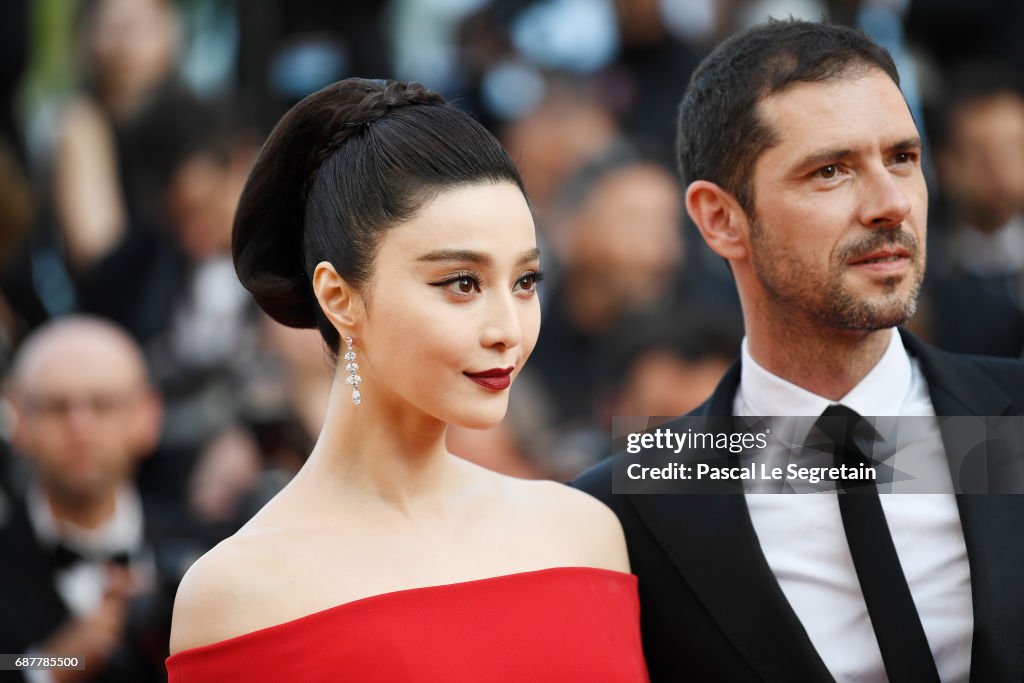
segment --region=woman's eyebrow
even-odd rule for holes
[[[464,249],[443,249],[429,252],[421,256],[417,260],[423,262],[468,262],[488,266],[493,264],[493,259],[485,253]],[[541,251],[536,247],[523,253],[517,261],[518,265],[539,259]]]
[[[458,249],[446,249],[429,252],[419,257],[417,261],[428,262],[467,262],[476,263],[482,265],[491,265],[492,259],[486,254],[470,250]]]

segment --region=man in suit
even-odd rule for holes
[[[679,152],[688,212],[709,246],[729,263],[740,295],[746,334],[740,357],[705,404],[692,413],[699,416],[822,415],[840,408],[861,415],[1024,415],[1024,363],[943,353],[895,329],[913,315],[925,265],[927,193],[921,169],[919,133],[900,92],[898,76],[889,55],[858,31],[821,24],[787,21],[768,23],[726,40],[704,61],[691,80],[680,109]],[[614,495],[608,460],[573,482],[612,506],[622,522],[639,585],[645,652],[653,681],[1019,681],[1024,679],[1024,496],[909,495]],[[878,598],[877,570],[864,560],[856,520],[870,508],[878,512],[866,549],[886,548],[890,582],[880,588],[905,599]],[[931,475],[953,482],[945,457],[949,434],[936,432],[929,444]],[[848,514],[850,499],[866,502]]]
[[[70,317],[46,324],[27,338],[15,358],[6,392],[14,411],[12,442],[15,451],[30,463],[32,474],[24,499],[17,502],[0,532],[0,652],[45,657],[79,656],[86,666],[81,670],[41,670],[2,674],[3,680],[52,681],[162,680],[167,624],[161,623],[160,590],[149,526],[133,477],[137,462],[155,447],[161,420],[160,401],[148,381],[142,353],[126,333],[108,322],[88,317]]]

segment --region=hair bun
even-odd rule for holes
[[[303,260],[303,230],[307,190],[322,162],[353,136],[394,109],[411,106],[445,104],[442,97],[417,83],[352,78],[334,83],[306,97],[289,110],[273,129],[260,152],[241,195],[233,224],[232,251],[235,268],[241,283],[248,289],[265,312],[280,323],[293,327],[316,327],[317,304]]]

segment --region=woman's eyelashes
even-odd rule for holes
[[[536,270],[532,270],[522,274],[517,280],[513,291],[520,291],[532,293],[536,292],[538,286],[544,277],[543,272]]]
[[[429,283],[432,286],[437,287],[457,296],[471,296],[482,292],[483,284],[483,279],[480,274],[470,271],[461,271],[451,274],[441,280]],[[536,292],[538,285],[544,277],[543,273],[537,270],[531,270],[523,273],[515,280],[512,291],[532,294]]]
[[[464,296],[481,292],[481,278],[478,274],[468,271],[461,271],[452,274],[439,281],[430,283],[432,286],[441,288],[451,293]]]

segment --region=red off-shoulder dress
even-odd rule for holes
[[[636,576],[597,568],[559,567],[452,584],[402,590],[361,599],[220,642],[179,652],[167,659],[169,683],[280,682],[348,681],[359,682],[487,682],[630,683],[648,681],[641,646]]]

